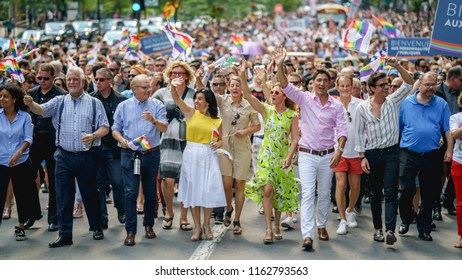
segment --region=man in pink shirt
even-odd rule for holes
[[[340,161],[347,138],[347,123],[341,103],[327,94],[331,78],[327,70],[318,70],[313,73],[313,92],[304,92],[290,84],[283,70],[283,62],[286,56],[284,48],[277,48],[275,59],[278,69],[277,77],[284,93],[300,107],[301,121],[301,138],[299,142],[299,170],[302,189],[301,206],[300,210],[301,216],[301,228],[303,240],[302,246],[307,250],[312,250],[315,231],[314,213],[316,180],[318,184],[318,196],[316,224],[319,238],[324,241],[330,240],[326,230],[330,201],[330,192],[333,170]],[[335,151],[335,136],[338,140],[338,150]]]

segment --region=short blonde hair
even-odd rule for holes
[[[174,62],[170,64],[166,70],[164,75],[170,85],[171,79],[171,72],[172,74],[174,68],[178,67],[182,67],[186,72],[185,84],[187,85],[195,81],[195,78],[193,70],[192,70],[188,64],[182,61],[174,61]]]

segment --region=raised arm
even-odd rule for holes
[[[387,57],[386,59],[386,63],[396,69],[397,69],[400,74],[400,75],[404,82],[405,82],[408,84],[413,84],[414,82],[414,80],[410,73],[399,64],[396,59],[391,57]]]
[[[267,84],[267,72],[262,68],[258,68],[257,66],[254,71],[254,82],[259,82],[263,92],[265,100],[267,104],[272,105],[272,103],[270,93],[270,89]]]
[[[242,90],[244,95],[244,97],[257,112],[261,114],[264,120],[266,119],[266,113],[264,105],[255,97],[252,95],[249,87],[247,81],[247,79],[246,60],[243,59],[241,62],[241,66],[239,70],[238,69],[240,79],[241,79]]]
[[[34,114],[41,115],[43,115],[44,114],[43,107],[39,104],[33,101],[33,97],[28,94],[24,96],[23,100],[24,102]]]
[[[283,63],[286,57],[286,52],[284,48],[282,47],[277,47],[275,51],[275,55],[274,58],[278,69],[277,72],[277,76],[282,89],[286,88],[289,85],[288,80],[284,70],[284,66]]]
[[[171,90],[172,98],[177,105],[183,113],[184,114],[186,119],[190,119],[193,116],[195,109],[189,105],[181,98],[180,97],[178,93],[177,88],[185,82],[183,78],[179,77],[172,80],[170,90]]]

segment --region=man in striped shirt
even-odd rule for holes
[[[388,96],[388,86],[386,73],[374,73],[368,80],[371,97],[359,105],[356,112],[356,145],[355,150],[359,152],[363,172],[369,175],[372,193],[371,206],[374,228],[374,241],[384,242],[385,240],[382,228],[382,209],[381,202],[383,188],[385,199],[385,209],[386,243],[392,246],[396,241],[395,232],[398,201],[399,152],[398,140],[399,136],[398,119],[398,110],[400,105],[412,91],[413,77],[393,58],[386,58],[387,64],[397,69],[404,81],[400,88]]]

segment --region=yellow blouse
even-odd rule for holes
[[[205,144],[209,144],[211,140],[213,125],[218,129],[222,123],[222,119],[218,118],[214,119],[209,116],[202,115],[197,109],[191,119],[187,120],[186,131],[186,141],[193,142]]]

